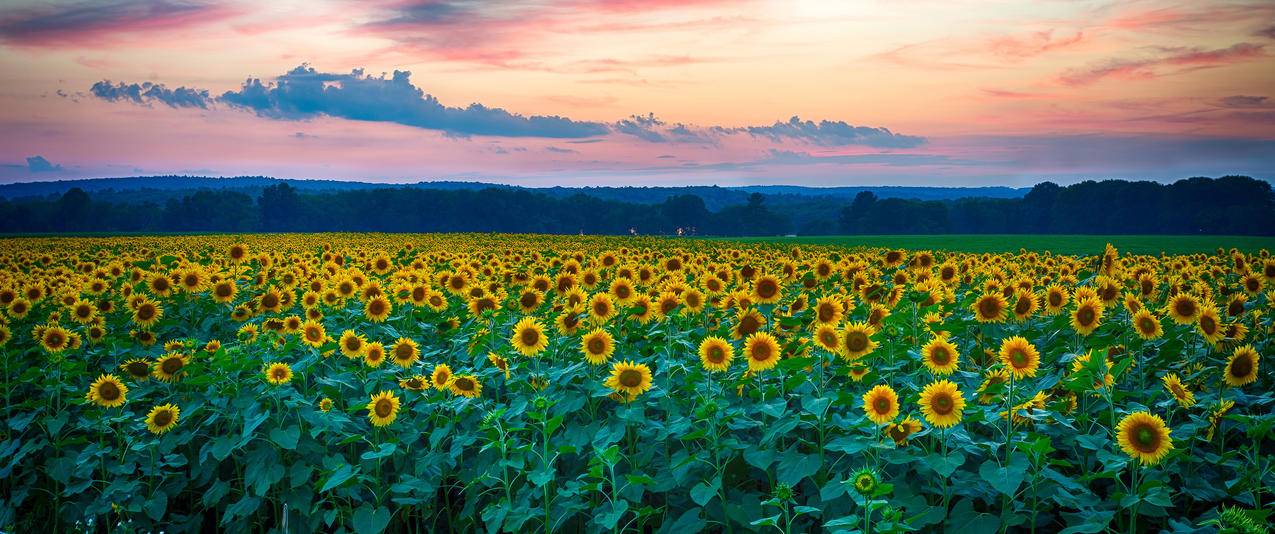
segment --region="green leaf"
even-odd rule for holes
[[[777,480],[795,487],[803,479],[816,473],[821,466],[816,455],[808,455],[797,452],[797,446],[793,445],[781,455],[776,470]]]
[[[378,534],[386,528],[391,518],[391,513],[386,507],[379,507],[373,508],[373,504],[365,503],[353,513],[352,524],[354,531],[363,534]]]
[[[269,411],[268,410],[245,419],[244,428],[242,435],[244,438],[251,436],[254,430],[267,420],[269,416]]]
[[[594,522],[600,525],[605,529],[610,530],[614,529],[619,521],[628,510],[628,502],[624,500],[620,500],[609,503],[605,503],[598,507],[598,512],[594,518]]]
[[[780,515],[777,515],[766,517],[752,521],[749,525],[756,526],[777,526]]]
[[[164,516],[166,511],[168,499],[167,494],[162,491],[157,491],[144,505],[145,514],[154,521],[160,521]]]
[[[701,516],[701,508],[697,507],[693,507],[684,512],[673,522],[664,524],[659,531],[660,533],[677,534],[691,532],[698,532],[703,531],[706,525],[705,521]]]
[[[711,484],[708,482],[701,482],[691,489],[690,494],[693,501],[700,506],[705,506],[716,496],[720,487],[720,479],[714,478]]]
[[[328,491],[338,486],[355,475],[357,469],[349,464],[344,464],[333,472],[321,487],[320,493]]]
[[[935,472],[944,477],[950,477],[955,470],[963,465],[966,459],[964,455],[958,451],[953,452],[949,452],[946,457],[937,453],[933,453],[926,457],[926,462]]]
[[[295,450],[297,446],[300,436],[300,428],[296,425],[292,425],[285,429],[275,428],[270,431],[269,435],[270,439],[284,449],[291,450]]]
[[[746,462],[753,466],[763,470],[768,469],[771,464],[774,460],[774,451],[768,448],[750,447],[745,450],[743,455]]]
[[[999,492],[1012,497],[1024,481],[1029,463],[1025,455],[1021,454],[1011,455],[1009,465],[1005,467],[999,466],[995,460],[986,460],[979,469],[980,476]]]
[[[361,460],[372,460],[392,456],[397,449],[397,445],[393,443],[382,443],[377,449],[365,452],[361,456]]]

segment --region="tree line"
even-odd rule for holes
[[[711,235],[854,234],[1030,233],[1039,234],[1202,234],[1275,235],[1275,196],[1269,182],[1239,176],[1192,178],[1168,184],[1114,180],[1060,186],[1049,181],[1037,185],[1021,198],[967,198],[951,200],[883,199],[866,190],[850,201],[811,196],[809,201],[767,202],[768,196],[753,192],[743,203],[711,211],[699,195],[677,194],[655,204],[602,199],[584,194],[558,197],[520,188],[454,189],[390,188],[310,192],[282,183],[264,188],[257,197],[239,191],[203,190],[162,202],[99,201],[78,187],[47,197],[0,200],[0,232],[306,232],[329,231],[424,232],[519,232],[566,234]]]

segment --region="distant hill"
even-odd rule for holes
[[[644,204],[658,204],[673,196],[690,194],[701,197],[710,211],[717,211],[727,206],[743,204],[751,193],[762,193],[775,205],[809,202],[813,197],[844,202],[863,191],[870,191],[878,197],[924,200],[950,200],[973,197],[990,198],[1020,198],[1029,190],[1004,187],[924,187],[890,186],[814,187],[784,185],[769,185],[730,187],[710,186],[662,187],[624,187],[602,186],[533,188],[481,182],[439,181],[424,181],[412,183],[383,183],[333,180],[283,179],[260,176],[220,177],[186,176],[141,176],[16,183],[0,185],[0,198],[11,199],[40,198],[60,195],[72,188],[80,188],[102,201],[132,203],[154,202],[161,203],[169,199],[181,198],[199,190],[235,191],[257,197],[264,188],[283,182],[304,192],[344,191],[395,188],[447,190],[526,189],[560,199],[582,194],[605,200]]]

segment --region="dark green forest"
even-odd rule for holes
[[[0,201],[0,233],[81,232],[305,232],[330,231],[425,232],[485,232],[677,235],[735,236],[871,234],[1181,234],[1275,235],[1275,198],[1270,183],[1239,175],[1219,178],[1191,178],[1168,184],[1146,181],[1088,181],[1066,186],[1043,181],[1019,198],[974,197],[939,200],[884,198],[865,190],[851,198],[750,193],[739,203],[713,208],[694,193],[664,195],[659,202],[607,199],[583,193],[561,196],[516,187],[460,188],[385,187],[343,190],[304,190],[284,182],[270,185],[255,195],[236,190],[204,189],[161,201],[129,201],[127,192],[114,191],[105,201],[77,187],[58,194]]]

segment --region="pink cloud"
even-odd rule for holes
[[[0,18],[0,40],[16,46],[47,48],[101,47],[105,45],[137,45],[152,46],[167,42],[156,38],[162,35],[177,35],[194,28],[238,16],[243,13],[240,9],[218,4],[191,4],[162,1],[146,2],[129,0],[112,4],[83,4],[36,7],[12,11]],[[151,39],[145,41],[138,39],[144,35]]]
[[[1110,77],[1129,79],[1149,79],[1187,71],[1218,67],[1246,61],[1265,56],[1264,46],[1250,43],[1238,43],[1227,48],[1210,50],[1194,48],[1166,48],[1160,56],[1142,59],[1113,59],[1090,67],[1068,70],[1059,77],[1060,83],[1070,86],[1079,86],[1088,85]]]

